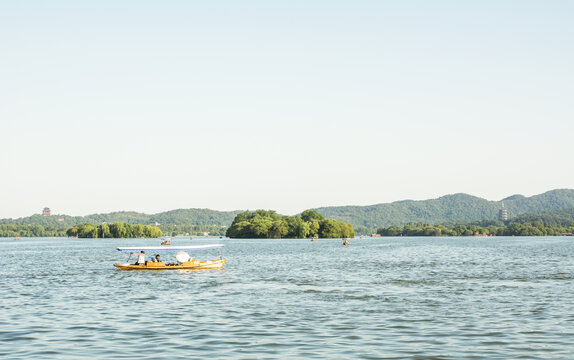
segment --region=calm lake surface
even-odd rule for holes
[[[574,359],[574,237],[500,238],[390,238],[352,239],[351,246],[343,247],[340,240],[248,240],[175,238],[173,245],[224,243],[223,255],[228,259],[225,270],[144,272],[116,270],[112,263],[125,263],[128,254],[114,250],[119,246],[159,246],[158,239],[72,239],[0,238],[0,359],[71,359],[86,358],[109,359],[191,359],[208,357],[243,359],[287,358],[360,359],[400,358],[443,359],[479,358]],[[217,250],[194,253],[200,259],[217,258]]]

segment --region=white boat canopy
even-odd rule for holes
[[[117,250],[120,251],[185,251],[204,250],[208,249],[221,248],[225,246],[222,244],[209,244],[207,245],[185,246],[159,246],[137,247],[118,247]]]

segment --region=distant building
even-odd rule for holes
[[[46,207],[45,207],[42,212],[42,216],[51,216],[51,212],[50,208]]]
[[[504,203],[502,201],[502,206],[500,210],[499,211],[499,219],[500,221],[504,221],[508,220],[508,210],[504,207]]]

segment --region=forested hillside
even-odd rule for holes
[[[574,208],[569,208],[567,209],[556,210],[539,213],[530,213],[518,216],[518,217],[511,219],[511,222],[521,223],[530,222],[540,222],[552,226],[569,226],[574,224]]]
[[[477,225],[487,226],[492,225],[498,226],[502,224],[488,223],[498,219],[498,213],[503,203],[508,212],[509,219],[517,223],[532,222],[541,222],[555,226],[569,226],[574,212],[574,190],[560,189],[529,197],[514,195],[498,201],[491,201],[465,194],[456,194],[443,196],[437,199],[419,201],[407,200],[368,206],[344,206],[313,209],[328,218],[352,224],[356,234],[372,234],[377,229],[392,226],[403,226],[408,223],[436,224],[451,225],[473,223]],[[4,236],[55,236],[74,226],[87,223],[97,225],[118,222],[130,224],[158,225],[167,234],[200,234],[207,231],[214,235],[223,235],[234,219],[241,211],[224,212],[206,209],[179,209],[150,215],[136,212],[117,212],[84,216],[53,215],[47,216],[36,215],[17,219],[0,219]]]
[[[235,217],[241,211],[234,211],[224,212],[206,209],[179,209],[150,215],[142,213],[132,212],[115,212],[104,214],[96,214],[85,216],[77,216],[59,215],[43,216],[38,214],[33,216],[15,219],[0,219],[0,224],[23,225],[41,225],[45,227],[57,227],[68,228],[73,226],[87,223],[91,223],[97,225],[104,223],[109,223],[120,222],[129,224],[170,225],[194,225],[229,226]]]
[[[43,216],[38,214],[28,217],[13,219],[0,219],[0,237],[12,237],[21,236],[25,237],[46,236],[65,236],[66,230],[75,226],[83,224],[91,224],[98,226],[103,224],[124,223],[132,225],[140,224],[145,225],[158,225],[165,235],[175,235],[183,234],[192,235],[200,235],[207,232],[212,235],[224,235],[227,228],[240,211],[223,212],[206,209],[179,209],[151,215],[134,212],[117,212],[76,217],[65,215],[59,215]]]
[[[437,199],[418,201],[408,200],[368,206],[352,206],[326,207],[313,209],[327,217],[353,224],[354,228],[359,232],[362,227],[370,229],[395,225],[401,226],[410,222],[415,223],[439,224],[451,222],[470,222],[484,220],[497,219],[503,201],[505,206],[508,210],[509,217],[513,218],[523,214],[532,213],[538,213],[569,208],[574,208],[574,190],[566,189],[560,189],[529,197],[514,195],[499,201],[491,201],[465,194],[446,195]]]

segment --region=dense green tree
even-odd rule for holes
[[[128,235],[126,229],[126,224],[118,222],[115,222],[109,226],[110,232],[114,237],[119,238],[124,238],[128,237]]]
[[[133,225],[121,223],[115,223],[110,225],[104,224],[97,226],[90,224],[85,224],[77,225],[67,230],[66,235],[81,238],[135,238],[156,237],[160,237],[162,234],[161,230],[157,227],[149,225],[143,225],[139,224]]]
[[[321,214],[316,211],[312,210],[306,210],[301,213],[301,219],[306,222],[310,222],[314,220],[315,220],[319,222],[325,219],[325,217]]]
[[[561,235],[565,233],[572,233],[574,230],[574,225],[566,226],[552,226],[539,221],[521,223],[517,222],[512,222],[506,226],[498,226],[490,225],[485,227],[476,225],[452,225],[448,226],[442,225],[437,225],[433,226],[426,224],[417,224],[407,223],[404,227],[396,226],[383,227],[376,231],[382,236],[475,236],[479,235],[504,236],[546,236]]]
[[[341,233],[341,228],[338,221],[331,219],[326,219],[320,222],[320,237],[323,238],[331,238],[344,237]]]
[[[103,224],[98,227],[98,237],[101,238],[110,238],[112,237],[109,226],[107,224]]]
[[[269,235],[273,222],[272,218],[268,217],[264,217],[257,215],[252,219],[249,227],[250,233],[254,235],[255,238],[265,238],[269,237]]]
[[[315,238],[319,237],[320,225],[320,220],[314,219],[311,220],[307,222],[309,226],[309,237]]]
[[[97,238],[98,234],[98,232],[96,226],[88,223],[88,224],[79,225],[78,228],[78,235],[76,236],[83,238]]]
[[[351,238],[355,236],[355,234],[352,225],[348,223],[346,223],[339,221],[339,225],[341,230],[340,235],[340,237],[345,238]]]
[[[0,237],[57,237],[66,236],[66,228],[60,225],[58,226],[48,226],[28,225],[24,225],[4,224],[0,226]]]
[[[301,226],[304,222],[300,216],[291,216],[289,217],[285,217],[288,229],[288,233],[287,233],[286,237],[291,238],[302,238],[307,236],[299,236],[299,234]]]
[[[274,211],[258,210],[254,212],[246,211],[237,215],[231,225],[227,230],[226,235],[232,238],[291,238],[326,237],[350,237],[354,236],[352,225],[334,220],[325,219],[319,214],[313,211],[306,211],[300,216],[283,216],[279,215]]]
[[[379,234],[383,236],[401,236],[403,232],[403,228],[399,226],[389,226],[391,227],[379,229],[381,230],[380,231]]]
[[[287,222],[283,219],[278,219],[273,221],[273,224],[270,230],[270,237],[273,238],[282,238],[286,236],[288,234],[289,230]]]

